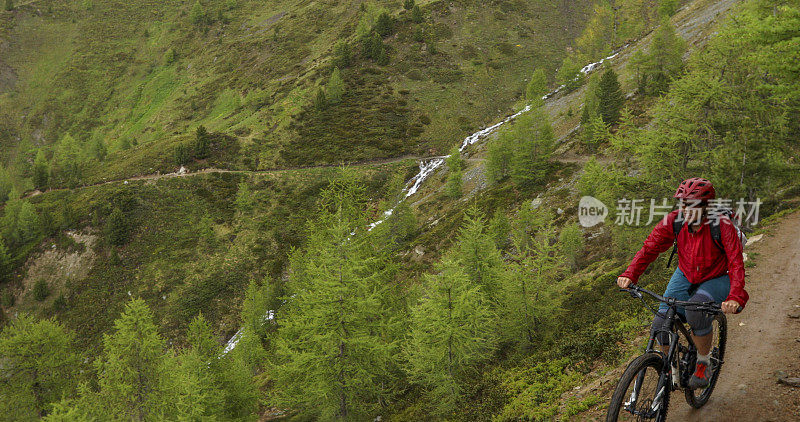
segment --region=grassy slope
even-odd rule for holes
[[[438,52],[433,55],[411,37],[415,28],[398,1],[376,2],[398,17],[395,34],[386,38],[392,62],[383,68],[358,60],[345,74],[348,91],[344,105],[327,117],[308,109],[315,89],[327,80],[332,45],[344,38],[360,49],[351,34],[361,14],[357,2],[255,1],[207,2],[206,11],[216,18],[219,9],[227,24],[219,21],[201,29],[192,24],[188,15],[191,2],[118,1],[70,2],[34,2],[2,17],[0,33],[7,42],[2,61],[17,72],[15,88],[0,91],[0,125],[6,134],[2,153],[7,163],[29,160],[34,146],[51,145],[67,132],[86,143],[94,137],[102,139],[113,152],[124,138],[155,154],[170,152],[174,140],[202,123],[212,130],[235,135],[243,148],[254,144],[247,160],[230,164],[242,168],[391,156],[403,152],[445,151],[459,139],[505,112],[520,95],[527,76],[540,67],[552,74],[571,41],[579,34],[588,16],[589,1],[495,2],[420,2],[428,18],[427,29],[434,35]],[[280,155],[280,150],[318,150],[319,136],[333,120],[343,128],[329,140],[340,148],[312,156]],[[123,166],[128,176],[149,171],[148,162],[116,163],[129,161],[125,154],[112,155],[107,161]],[[90,170],[85,178],[107,177],[103,170]],[[175,62],[167,63],[168,50],[175,51]],[[399,124],[415,130],[396,130]],[[359,106],[363,113],[347,112]],[[431,124],[419,124],[424,115]]]

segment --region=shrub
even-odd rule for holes
[[[40,302],[44,300],[48,297],[50,293],[48,285],[44,279],[40,279],[34,284],[33,291],[33,296],[35,300]]]

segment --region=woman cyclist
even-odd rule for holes
[[[711,234],[710,220],[707,210],[709,199],[715,198],[715,191],[711,182],[703,178],[690,178],[680,184],[674,196],[679,199],[679,209],[672,211],[656,225],[626,270],[617,279],[618,287],[625,288],[636,282],[649,264],[672,245],[675,238],[673,223],[681,214],[685,218],[678,235],[677,245],[678,265],[669,282],[663,295],[681,300],[721,303],[722,310],[726,313],[736,313],[739,307],[744,307],[749,297],[745,289],[742,247],[736,228],[727,216],[713,216],[719,220],[723,250],[715,244]],[[692,338],[697,348],[697,363],[695,371],[689,382],[689,388],[705,388],[712,373],[710,354],[712,340],[711,323],[713,317],[704,312],[678,308],[692,328]],[[650,332],[664,353],[668,352],[668,335],[663,332],[656,334],[663,324],[663,317],[655,316]],[[661,304],[659,310],[662,315],[667,309],[667,304]]]

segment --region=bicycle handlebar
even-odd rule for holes
[[[666,304],[676,306],[690,306],[697,310],[701,310],[716,313],[722,313],[721,305],[711,301],[705,302],[683,301],[672,298],[668,298],[633,284],[628,288],[620,288],[620,291],[624,291],[630,293],[632,297],[642,298],[642,293],[645,293],[651,296],[655,299]],[[741,312],[743,308],[740,305],[735,313]]]

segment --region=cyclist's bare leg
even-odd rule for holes
[[[703,355],[708,355],[710,351],[713,338],[713,332],[703,336],[696,336],[692,335],[692,339],[694,342],[697,349],[698,354]]]

